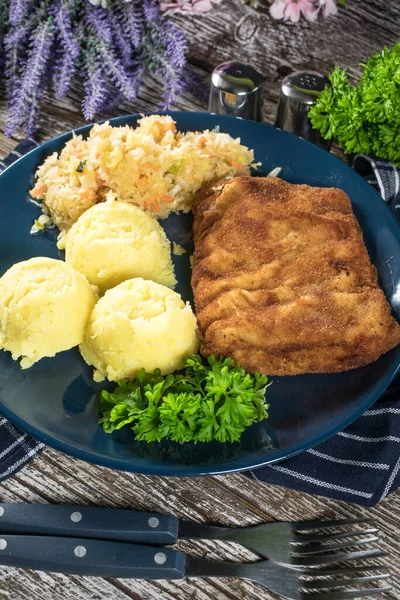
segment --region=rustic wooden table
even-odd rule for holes
[[[319,517],[359,517],[372,514],[382,533],[382,547],[390,553],[389,561],[393,569],[393,590],[385,596],[392,599],[400,599],[400,556],[399,541],[400,494],[393,494],[374,509],[367,511],[355,505],[325,499],[261,484],[240,474],[190,479],[161,478],[117,472],[75,460],[52,449],[46,449],[40,457],[11,479],[0,485],[0,500],[14,502],[41,502],[86,504],[158,511],[204,522],[243,526],[270,520],[297,520]],[[400,27],[400,3],[396,0],[349,0],[350,8],[341,11],[338,17],[314,24],[303,22],[296,25],[273,22],[268,15],[268,3],[262,1],[256,11],[235,0],[226,0],[211,13],[202,17],[177,16],[173,18],[188,33],[190,62],[201,74],[208,75],[216,64],[233,58],[248,61],[259,66],[267,76],[265,99],[265,120],[270,123],[274,120],[280,79],[293,69],[308,68],[328,73],[335,64],[347,67],[355,78],[359,72],[359,65],[374,50],[396,42]],[[0,575],[0,600],[124,600],[130,599],[191,600],[256,600],[276,597],[252,583],[239,580],[217,579],[156,582],[69,576],[2,568]],[[83,120],[80,112],[81,88],[77,86],[64,102],[47,98],[37,139],[43,141],[82,124]],[[192,554],[218,560],[251,561],[255,556],[235,545],[218,542],[183,542],[178,546]],[[156,81],[149,80],[134,104],[124,105],[118,114],[155,110],[160,97],[160,89]],[[0,132],[0,153],[2,157],[12,150],[19,139],[8,139]],[[204,109],[195,98],[182,98],[178,107],[183,110]],[[4,131],[6,113],[4,101],[0,106],[0,131]]]

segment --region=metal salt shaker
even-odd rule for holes
[[[219,65],[214,69],[211,79],[211,86],[209,100],[209,112],[234,116],[257,121],[262,121],[262,111],[263,89],[264,77],[261,71],[250,65],[236,61],[231,61]]]
[[[329,81],[326,77],[317,72],[311,71],[298,71],[290,74],[283,79],[281,86],[281,90],[275,127],[288,131],[328,150],[331,148],[331,141],[323,139],[318,130],[312,128],[308,113],[310,108]]]

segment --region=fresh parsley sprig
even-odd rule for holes
[[[359,84],[353,87],[350,85],[346,71],[336,67],[330,77],[331,85],[326,87],[308,113],[313,127],[318,130],[325,139],[336,139],[346,153],[372,154],[379,158],[388,160],[399,166],[400,162],[400,41],[391,49],[385,48],[380,52],[374,53],[366,62]]]
[[[214,440],[221,442],[235,442],[239,440],[244,429],[253,423],[267,418],[269,405],[265,398],[266,388],[270,385],[266,376],[258,373],[251,375],[231,359],[210,357],[205,362],[197,353],[184,360],[182,373],[161,376],[159,369],[150,374],[142,369],[134,381],[120,381],[113,392],[102,391],[100,399],[100,408],[101,418],[99,422],[106,433],[111,433],[129,424],[137,440],[152,442],[167,439],[180,443],[192,442],[208,442]]]

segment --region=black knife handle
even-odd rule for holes
[[[178,537],[178,521],[176,517],[130,510],[95,507],[40,504],[16,504],[0,503],[0,533],[50,535],[69,537],[75,537],[155,544],[169,545],[175,543]]]
[[[107,577],[145,579],[179,579],[184,577],[186,554],[156,547],[136,545],[122,542],[59,537],[26,535],[0,535],[0,565],[61,573]]]

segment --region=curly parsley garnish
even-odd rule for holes
[[[101,418],[99,422],[106,433],[110,433],[127,425],[131,426],[137,440],[142,440],[147,442],[160,441],[165,438],[181,443],[188,442],[207,442],[214,440],[221,442],[235,442],[239,440],[244,429],[253,423],[267,418],[269,405],[266,403],[265,392],[269,384],[266,375],[246,373],[242,367],[229,358],[217,359],[213,356],[204,361],[196,353],[183,362],[183,373],[161,376],[159,369],[150,374],[142,369],[134,381],[120,381],[114,392],[101,391],[100,408]]]
[[[335,138],[346,153],[373,154],[382,159],[386,159],[396,164],[400,164],[400,40],[391,50],[385,47],[381,52],[374,53],[366,62],[359,84],[354,87],[350,85],[346,71],[336,67],[330,77],[331,85],[326,87],[310,110],[309,114],[313,127],[319,130],[324,139]]]

